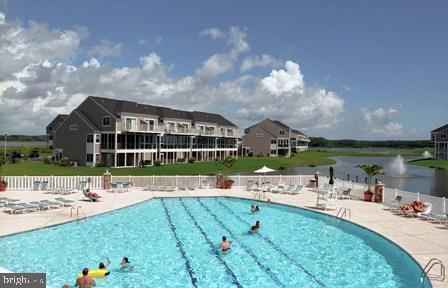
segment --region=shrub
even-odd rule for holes
[[[96,167],[105,167],[105,165],[104,161],[100,161],[96,163],[95,166]]]
[[[178,160],[177,158],[177,163],[184,163],[186,159],[184,158],[179,158]]]
[[[281,166],[277,169],[280,170],[284,170],[287,169],[283,166]]]
[[[195,162],[197,160],[194,158],[189,158],[188,160],[188,164],[189,162],[190,164]]]
[[[60,161],[59,159],[58,165],[61,166],[65,166],[63,167],[70,166],[71,164],[71,163],[68,157],[66,157],[62,158]]]
[[[53,164],[54,164],[54,162],[52,158],[53,157],[47,156],[49,157],[45,157],[44,162],[46,164],[50,164],[48,165]]]
[[[155,162],[154,160],[154,166],[158,167],[161,166],[161,161],[156,160]]]
[[[249,152],[248,155],[249,157],[253,157],[253,152]]]

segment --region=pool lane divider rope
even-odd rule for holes
[[[310,272],[303,267],[300,263],[289,255],[278,246],[271,240],[268,237],[264,236],[259,232],[257,234],[266,242],[270,245],[278,252],[290,261],[303,272],[309,276],[313,280],[322,287],[326,287],[326,285]],[[228,211],[228,212],[236,217],[239,221],[248,225],[249,226],[251,225],[248,221],[244,220],[241,216],[235,213],[234,210],[229,207],[217,199],[215,197],[215,201]]]
[[[186,269],[189,274],[192,283],[194,287],[198,287],[197,284],[197,279],[191,265],[190,261],[187,256],[182,242],[177,233],[176,228],[173,222],[163,198],[162,197],[161,202],[165,211],[165,214],[172,232],[174,235],[176,242],[176,246],[178,247],[185,262]]]
[[[280,280],[272,271],[269,267],[263,264],[252,250],[248,247],[241,241],[240,242],[238,238],[217,216],[217,215],[212,212],[207,206],[202,203],[200,199],[196,199],[199,203],[215,220],[217,222],[229,233],[231,237],[237,240],[238,240],[239,245],[243,248],[244,251],[250,255],[258,266],[268,275],[269,275],[276,284],[281,287],[285,287],[285,286]]]
[[[202,228],[198,223],[193,215],[189,209],[185,204],[182,199],[183,198],[179,198],[179,200],[184,209],[191,219],[193,223],[198,229],[201,233],[209,245],[212,251],[214,251],[215,255],[215,256],[218,260],[225,268],[227,273],[231,278],[233,283],[239,288],[243,288],[243,287],[239,282],[235,274],[224,259],[223,259],[222,255],[218,252],[217,248],[213,243],[205,232]]]

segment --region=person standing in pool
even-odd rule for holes
[[[89,270],[88,268],[84,268],[82,271],[82,277],[79,277],[76,281],[75,287],[86,288],[95,287],[96,285],[95,281],[90,277],[88,276]]]
[[[222,239],[222,243],[221,241],[220,247],[223,252],[229,251],[231,248],[232,241],[229,240],[228,241],[226,236],[223,236]]]
[[[106,258],[107,262],[106,260],[106,263],[102,262],[99,263],[99,265],[98,269],[105,270],[107,269],[107,267],[110,263],[110,262],[109,258]],[[105,274],[105,276],[108,276],[110,273],[110,271],[107,271]]]
[[[257,220],[255,225],[251,226],[250,230],[249,231],[250,234],[256,234],[261,227],[260,224],[261,223]]]
[[[129,257],[123,257],[123,258],[120,265],[121,265],[121,266],[120,270],[123,271],[131,271],[133,270],[133,266],[129,264],[131,263],[130,262],[128,258]]]

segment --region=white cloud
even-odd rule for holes
[[[304,85],[303,76],[297,63],[291,61],[287,61],[285,66],[286,70],[281,69],[279,70],[272,70],[269,76],[262,79],[261,84],[263,88],[275,96],[279,96],[284,93],[289,92],[296,88],[299,92],[303,92]]]
[[[96,56],[100,58],[111,57],[117,57],[121,55],[121,51],[123,44],[121,43],[115,43],[111,41],[104,39],[103,38],[98,45],[94,46],[90,49],[89,54],[92,56]]]
[[[394,119],[399,115],[399,110],[396,108],[390,108],[386,109],[382,107],[372,110],[366,108],[362,108],[361,111],[364,121],[364,128],[366,132],[372,134],[376,136],[382,136],[387,137],[400,135],[402,132],[403,126]]]
[[[0,11],[0,25],[4,24],[5,22],[6,17],[4,13]]]
[[[266,117],[277,118],[299,129],[332,127],[340,119],[344,109],[344,101],[333,92],[319,87],[309,87],[304,83],[302,73],[298,64],[292,61],[286,62],[284,69],[274,70],[263,78],[255,75],[229,77],[224,81],[216,81],[216,77],[232,70],[239,61],[241,54],[249,52],[250,47],[246,40],[246,30],[232,27],[221,36],[215,32],[212,37],[220,38],[229,45],[227,52],[212,55],[207,59],[192,73],[183,77],[175,77],[170,74],[170,66],[164,64],[160,56],[154,51],[140,57],[140,65],[132,66],[109,67],[101,64],[98,58],[79,59],[82,55],[80,47],[81,40],[89,33],[85,30],[65,30],[51,29],[45,25],[32,22],[27,26],[17,22],[12,23],[6,22],[0,28],[0,100],[1,111],[13,111],[14,113],[0,113],[0,129],[9,133],[19,133],[42,134],[46,125],[58,113],[68,113],[89,95],[95,95],[122,99],[189,110],[201,110],[221,113],[243,127]],[[252,67],[265,64],[267,57],[253,57]]]
[[[281,66],[283,64],[282,61],[278,60],[271,56],[266,54],[264,54],[260,56],[255,56],[247,57],[243,60],[240,69],[243,73],[244,72],[248,71],[256,67],[272,67],[277,68]]]
[[[208,28],[210,29],[206,29],[200,32],[200,36],[208,36],[212,38],[214,40],[225,37],[225,33],[220,30],[221,29],[215,28]]]

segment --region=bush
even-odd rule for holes
[[[43,160],[44,164],[48,164],[49,165],[54,164],[54,162],[51,156],[47,156],[49,157],[45,157],[44,162]]]
[[[178,160],[177,158],[177,163],[184,163],[186,159],[184,158],[179,158]]]
[[[188,164],[189,162],[190,164],[195,162],[197,160],[194,158],[189,158],[188,160]]]
[[[287,169],[283,166],[281,166],[277,169],[280,170],[284,170]]]
[[[154,160],[154,166],[158,167],[161,166],[161,161],[156,160],[155,162]]]
[[[104,161],[100,161],[96,163],[95,166],[96,167],[105,167],[105,165]]]
[[[60,161],[59,159],[58,165],[61,166],[65,167],[70,166],[71,166],[71,163],[68,157],[66,157],[62,158]]]
[[[253,157],[253,152],[249,152],[248,155],[249,157]]]

